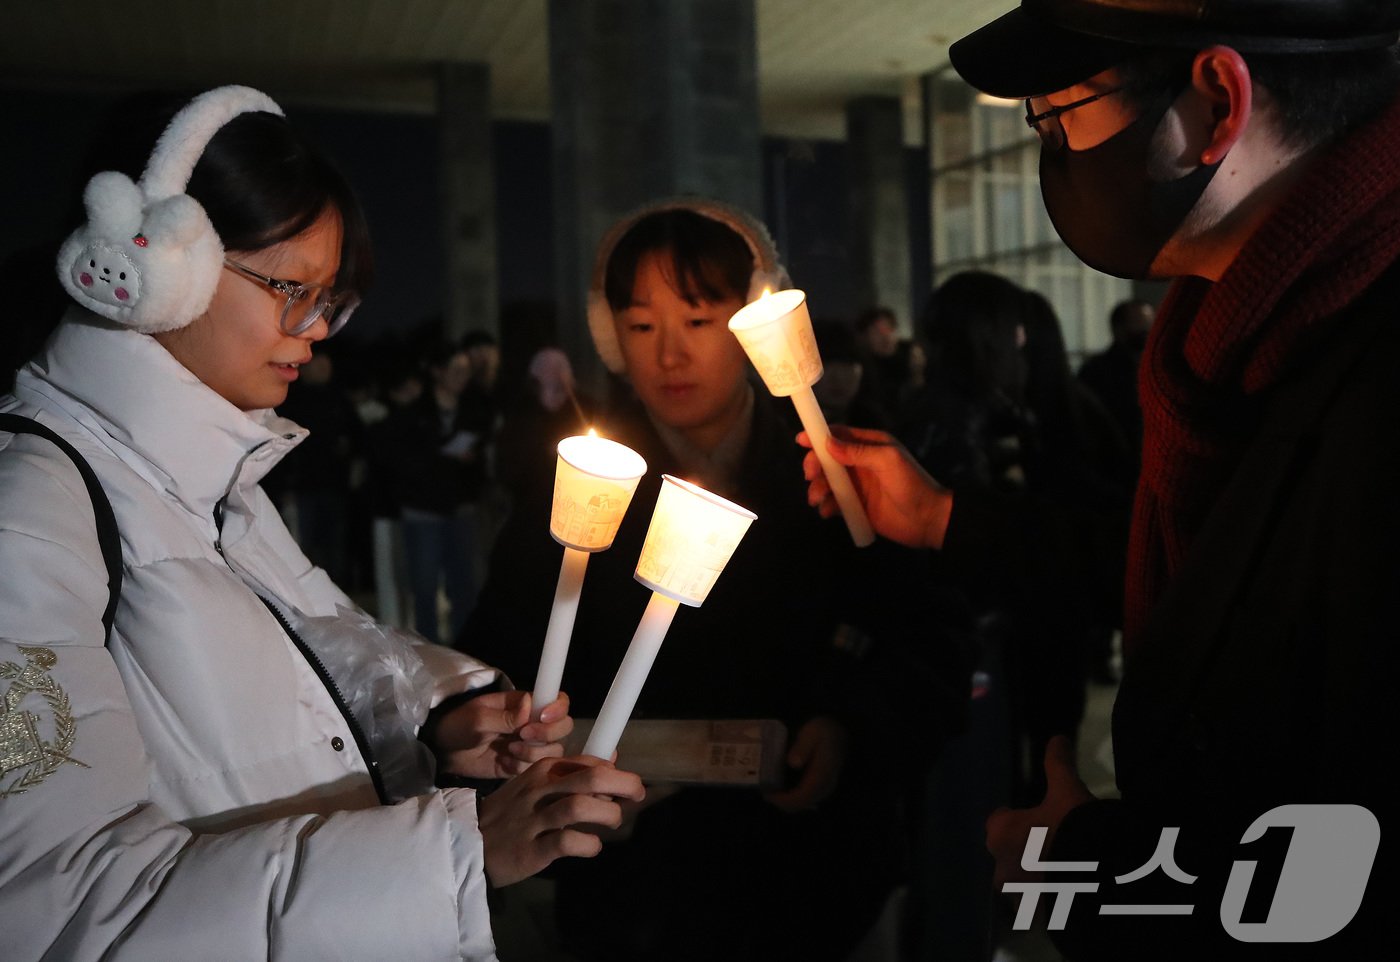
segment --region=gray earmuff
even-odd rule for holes
[[[88,310],[141,332],[152,333],[181,328],[206,311],[217,286],[223,262],[223,246],[204,209],[184,192],[194,167],[215,133],[233,118],[247,112],[283,113],[267,95],[245,86],[227,86],[204,92],[179,111],[160,137],[138,184],[122,173],[107,171],[94,176],[83,191],[87,222],[71,234],[60,248],[56,266],[59,279],[70,296]]]

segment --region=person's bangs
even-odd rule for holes
[[[604,280],[604,294],[615,313],[630,307],[638,268],[647,255],[661,255],[663,277],[679,296],[691,304],[746,298],[754,261],[752,252],[743,238],[728,226],[690,210],[676,209],[659,212],[640,219],[619,241],[609,259]]]
[[[662,275],[669,286],[687,303],[693,306],[725,300],[735,296],[717,266],[697,257],[686,257],[674,250],[650,252],[659,258]]]

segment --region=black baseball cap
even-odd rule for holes
[[[1246,53],[1299,53],[1358,50],[1391,46],[1400,38],[1400,4],[1392,0],[1021,0],[1020,6],[951,45],[951,64],[969,85],[995,96],[1018,99],[1064,89],[1131,58],[1146,48],[1193,48],[1222,44]]]

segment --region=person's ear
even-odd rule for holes
[[[1215,46],[1199,51],[1192,64],[1192,87],[1210,103],[1213,124],[1209,140],[1199,159],[1204,166],[1219,163],[1241,138],[1252,116],[1252,81],[1247,64],[1238,52],[1227,46]]]

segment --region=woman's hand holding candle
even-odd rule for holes
[[[561,693],[556,700],[544,708],[539,719],[531,721],[532,699],[528,692],[516,691],[489,693],[470,698],[432,720],[431,742],[442,771],[474,778],[503,778],[519,774],[539,759],[563,756],[562,741],[574,728],[567,695]]]
[[[622,821],[621,799],[640,801],[646,794],[640,778],[594,757],[543,759],[480,800],[478,822],[483,839],[486,876],[493,887],[503,887],[535,874],[561,856],[590,857],[600,852],[601,844],[596,832],[599,827],[616,828]]]

